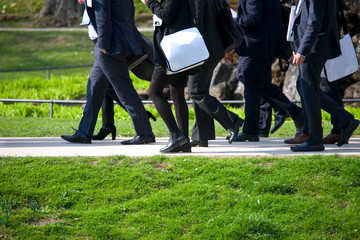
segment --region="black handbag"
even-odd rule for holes
[[[219,33],[220,33],[220,37],[224,48],[225,53],[227,53],[231,51],[235,48],[240,45],[240,44],[244,38],[244,34],[245,34],[244,30],[239,26],[233,18],[232,15],[230,8],[224,8],[219,11],[217,20]]]

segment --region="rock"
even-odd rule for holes
[[[148,100],[149,98],[148,91],[146,90],[137,90],[137,92],[141,100]]]
[[[359,99],[360,97],[360,82],[356,82],[348,87],[345,91],[344,95],[344,99]],[[353,102],[355,103],[348,104],[346,105],[350,105],[354,107],[360,107],[360,103],[358,102]]]
[[[232,62],[228,60],[222,59],[215,68],[213,72],[213,74],[210,86],[216,85],[220,83],[229,81],[230,78],[234,68],[235,68]]]
[[[228,82],[222,82],[220,83],[219,83],[210,87],[210,92],[209,90],[210,95],[218,99],[219,100],[226,100],[230,99],[232,94],[230,91],[229,86],[227,83]]]
[[[292,64],[290,64],[289,68],[286,73],[283,87],[282,92],[291,100],[300,100],[300,96],[296,88],[296,83],[298,75],[298,67]]]

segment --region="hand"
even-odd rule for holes
[[[295,65],[299,66],[303,64],[305,59],[305,57],[297,53],[293,52],[293,62],[291,62]]]
[[[79,4],[84,4],[85,2],[85,0],[78,0]]]
[[[105,49],[101,49],[99,50],[105,54],[107,53],[107,50]]]
[[[140,0],[146,5],[148,1],[149,0]]]

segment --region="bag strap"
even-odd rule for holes
[[[348,30],[345,17],[344,12],[343,4],[342,0],[338,0],[338,7],[340,15],[340,19],[343,30],[343,35],[350,33],[348,31]]]

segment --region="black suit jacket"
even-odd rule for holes
[[[162,25],[156,28],[154,34],[154,46],[155,62],[166,68],[166,64],[165,57],[160,46],[160,43],[164,35],[167,35],[190,27],[194,25],[191,18],[191,13],[189,5],[187,0],[162,0],[159,2],[156,0],[148,0],[147,5],[153,13],[162,19]]]
[[[291,44],[294,51],[306,57],[304,62],[322,62],[340,55],[341,51],[339,41],[339,30],[337,8],[337,0],[304,0],[300,7],[299,12],[295,20],[293,29],[294,33],[294,40]]]
[[[245,37],[241,44],[235,50],[239,56],[263,57],[264,58],[272,57],[272,54],[277,52],[280,46],[280,40],[284,30],[282,26],[280,6],[279,0],[239,0],[237,8],[238,16],[236,20],[239,25],[245,30]]]
[[[106,49],[108,55],[114,55],[119,53],[141,55],[143,52],[137,29],[135,25],[134,16],[134,7],[133,0],[92,0],[92,8],[86,7],[91,23],[96,30],[98,35],[97,43],[100,49]]]

